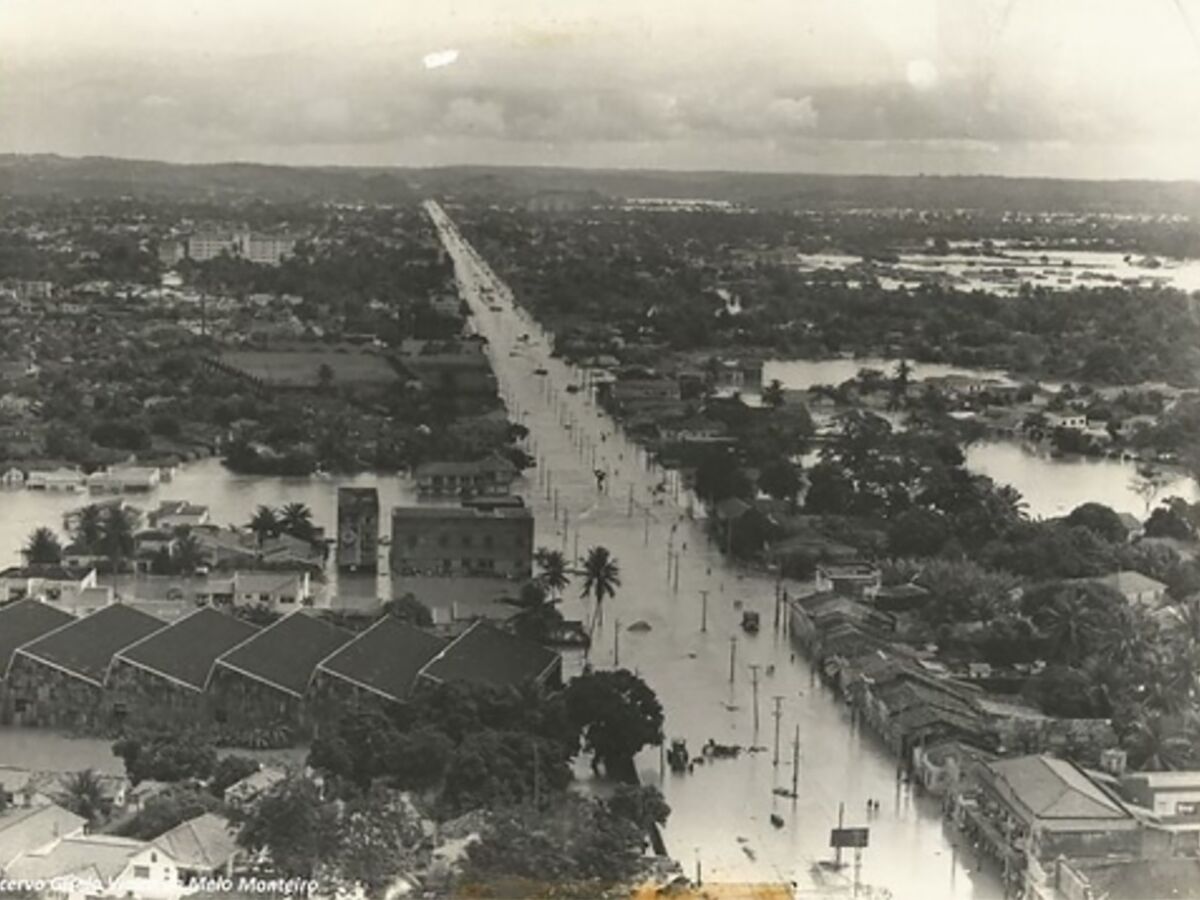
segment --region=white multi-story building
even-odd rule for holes
[[[270,235],[245,232],[238,236],[239,248],[242,257],[253,263],[277,266],[285,259],[294,253],[296,242],[295,238],[284,235]]]
[[[233,234],[223,233],[200,232],[189,236],[187,240],[187,256],[195,261],[207,261],[218,257],[224,254],[235,255],[238,249],[237,236]]]

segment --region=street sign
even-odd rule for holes
[[[868,847],[869,837],[869,829],[864,827],[856,828],[839,828],[831,830],[831,839],[830,846],[834,848],[851,848],[862,849]]]

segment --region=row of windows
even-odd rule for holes
[[[487,534],[480,539],[480,546],[484,549],[492,549],[496,547],[497,543],[493,535]],[[475,539],[473,535],[465,534],[459,537],[458,546],[469,548],[475,546]],[[436,539],[438,548],[447,548],[453,543],[450,535],[440,534]],[[407,537],[406,543],[409,548],[417,548],[421,542],[420,535],[412,534]],[[523,537],[519,536],[513,540],[513,546],[521,549],[526,545]]]

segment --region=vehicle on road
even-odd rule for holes
[[[744,632],[750,634],[754,634],[758,632],[760,628],[760,616],[758,612],[754,611],[745,611],[743,613],[741,626]]]
[[[540,376],[544,376],[548,375],[548,370],[543,367],[539,367],[534,370],[533,374]]]
[[[687,770],[689,759],[689,755],[685,740],[676,738],[672,740],[670,748],[667,754],[668,761],[673,772],[682,772]]]

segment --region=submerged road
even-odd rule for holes
[[[844,803],[846,826],[870,826],[870,846],[862,855],[857,896],[927,899],[1002,897],[997,878],[979,865],[959,836],[942,823],[939,802],[898,781],[896,763],[873,734],[854,725],[848,709],[817,680],[807,661],[774,626],[776,581],[738,570],[709,545],[697,505],[672,474],[657,468],[592,401],[584,372],[550,356],[551,341],[461,235],[439,204],[425,204],[454,263],[461,293],[471,308],[473,325],[488,341],[494,370],[511,417],[529,428],[528,450],[540,463],[525,475],[523,490],[537,518],[537,545],[561,549],[570,560],[598,544],[609,548],[620,564],[622,586],[606,604],[590,655],[597,667],[622,666],[636,671],[655,689],[665,708],[667,738],[685,738],[694,757],[709,739],[756,749],[733,759],[711,760],[680,776],[663,769],[658,748],[647,750],[637,760],[643,783],[660,786],[673,811],[664,834],[670,855],[693,877],[699,864],[705,882],[795,882],[797,897],[833,896],[853,891],[855,866],[833,873],[817,864],[832,857],[828,839]],[[565,591],[564,615],[587,620],[593,612],[575,582]],[[743,610],[759,611],[763,630],[750,636],[739,628]],[[567,675],[583,667],[581,653],[566,659]],[[791,788],[795,771],[799,791],[795,799],[773,793]],[[597,487],[596,469],[608,473],[603,491]],[[879,800],[879,810],[868,815],[867,800]],[[797,728],[799,767],[792,769]],[[772,813],[783,818],[782,828],[771,824]],[[784,584],[793,594],[804,585]]]

